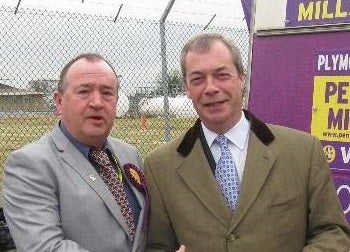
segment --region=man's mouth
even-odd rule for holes
[[[95,121],[99,121],[103,120],[103,117],[99,116],[90,116],[87,118],[94,120]]]
[[[224,103],[225,103],[226,100],[222,100],[224,101],[218,101],[206,103],[204,105],[207,107],[216,107],[222,105]]]

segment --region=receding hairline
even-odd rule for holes
[[[238,48],[234,43],[234,42],[217,33],[210,33],[208,34],[202,34],[194,37],[187,42],[183,47],[180,56],[180,61],[181,69],[183,80],[185,83],[186,75],[186,58],[189,52],[204,53],[208,52],[212,48],[215,43],[220,43],[224,45],[229,51],[231,55],[233,63],[236,67],[239,74],[243,76],[245,75],[244,69],[242,61],[241,54]]]
[[[110,67],[114,74],[116,78],[116,86],[119,83],[118,76],[114,68],[110,62],[105,58],[102,55],[93,53],[85,53],[77,56],[71,60],[65,65],[60,74],[60,76],[57,89],[59,92],[63,92],[67,83],[67,74],[73,65],[77,62],[82,61],[80,60],[85,60],[89,62],[104,62]]]

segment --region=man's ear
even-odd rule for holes
[[[239,78],[240,89],[243,91],[245,86],[245,76],[243,75],[242,74]]]
[[[57,115],[61,115],[62,113],[62,93],[58,91],[55,91],[53,95],[54,100],[55,104],[56,110]]]
[[[191,99],[191,95],[189,91],[186,83],[184,83],[184,88],[186,96],[190,99]]]
[[[191,99],[190,93],[189,93],[187,89],[185,89],[185,93],[188,98]]]

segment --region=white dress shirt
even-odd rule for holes
[[[236,167],[238,171],[239,178],[241,184],[245,164],[247,152],[249,135],[250,127],[250,123],[245,117],[242,110],[242,115],[238,123],[232,128],[224,134],[227,139],[228,137],[228,146],[232,154]],[[206,140],[216,163],[217,164],[221,154],[220,146],[215,142],[215,138],[219,135],[211,131],[202,123],[203,132]]]

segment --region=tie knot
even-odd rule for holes
[[[99,165],[103,167],[104,167],[110,164],[109,158],[107,153],[106,152],[106,151],[94,149],[90,149],[89,153],[88,155],[90,159]]]
[[[229,147],[228,146],[228,138],[223,135],[218,135],[216,138],[217,143],[219,144],[221,148]]]

